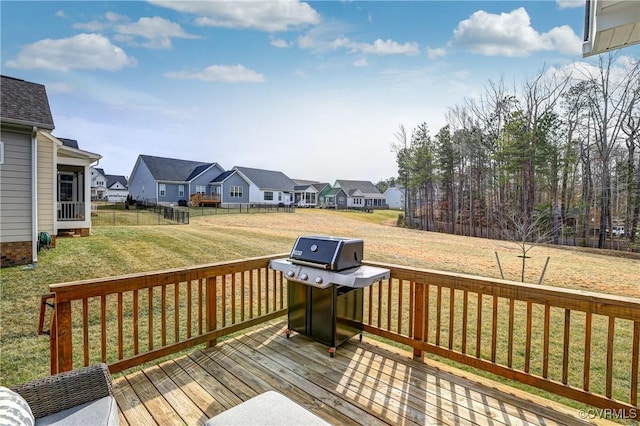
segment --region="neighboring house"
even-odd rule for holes
[[[405,205],[405,191],[403,187],[397,186],[392,186],[387,189],[384,193],[385,201],[389,208],[394,209],[404,209]]]
[[[208,184],[225,170],[216,163],[211,163],[142,155],[139,155],[129,178],[128,185],[129,193],[133,200],[156,204],[171,204],[189,200],[191,194],[216,195],[210,192],[216,188]]]
[[[341,188],[329,188],[327,192],[324,195],[324,200],[321,204],[321,207],[339,210],[347,209],[347,201],[348,197],[345,191]]]
[[[379,191],[375,185],[368,181],[344,180],[337,180],[332,188],[342,188],[347,195],[347,208],[353,208],[357,209],[362,208],[387,208],[384,196]]]
[[[80,150],[74,140],[57,138],[51,134],[55,126],[51,113],[45,86],[1,75],[0,92],[0,238],[1,266],[7,266],[37,262],[38,234],[47,231],[52,237],[55,246],[55,236],[64,231],[71,231],[89,236],[91,224],[90,216],[91,208],[91,164],[99,160],[101,155]]]
[[[241,178],[249,183],[249,202],[253,203],[280,204],[289,205],[293,203],[293,199],[295,182],[289,178],[282,172],[235,166],[232,170],[236,170]]]
[[[315,181],[302,180],[298,179],[293,179],[295,184],[294,189],[294,203],[299,207],[318,207],[321,202],[320,196],[324,190],[330,188],[329,183],[322,183]]]
[[[228,206],[239,203],[245,204],[249,203],[250,183],[246,178],[241,175],[236,169],[223,172],[210,182],[211,192],[218,195],[220,205],[224,206]]]
[[[107,201],[112,202],[125,202],[129,193],[127,180],[125,176],[117,175],[110,175],[105,175],[106,179],[106,197]]]
[[[107,188],[107,180],[103,168],[99,168],[91,167],[91,200],[103,200],[106,198]]]

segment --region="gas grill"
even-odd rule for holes
[[[297,238],[288,258],[271,260],[269,268],[283,272],[288,284],[288,320],[287,339],[293,331],[305,335],[330,347],[329,352],[332,357],[338,345],[358,334],[362,339],[363,305],[363,288],[390,277],[390,270],[361,264],[363,257],[363,240],[339,237],[323,236],[302,236]]]

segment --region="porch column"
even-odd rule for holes
[[[89,230],[91,229],[91,182],[90,165],[84,167],[84,182],[83,189],[84,197],[83,195],[84,209],[84,219]]]

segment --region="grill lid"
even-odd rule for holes
[[[335,271],[339,271],[360,266],[363,258],[363,239],[358,239],[328,236],[300,236],[296,240],[291,252],[290,257],[292,263],[300,264]]]

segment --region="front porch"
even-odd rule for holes
[[[392,276],[364,290],[363,320],[364,344],[353,339],[338,348],[335,359],[329,357],[328,348],[295,333],[289,341],[284,336],[289,292],[283,274],[267,268],[270,260],[287,256],[281,254],[185,268],[50,285],[55,312],[51,327],[51,373],[106,361],[112,373],[126,373],[115,381],[124,424],[176,423],[179,418],[192,425],[268,389],[275,389],[334,424],[477,424],[581,424],[581,411],[551,402],[553,393],[586,410],[587,417],[633,417],[638,410],[640,351],[640,299],[599,294],[373,262],[364,263],[389,269]],[[508,386],[426,360],[425,354],[433,354],[494,377],[501,376]],[[136,372],[143,364],[196,347],[201,348],[185,356]],[[547,399],[532,396],[522,390],[523,384],[546,391]]]
[[[302,335],[293,335],[290,340],[285,338],[286,320],[277,320],[259,326],[208,349],[197,350],[187,355],[136,371],[115,379],[114,388],[120,411],[121,424],[197,425],[245,400],[270,390],[279,392],[333,425],[432,424],[466,425],[569,424],[588,424],[579,415],[579,411],[438,363],[413,361],[410,353],[365,337],[361,344],[356,337],[338,348],[334,358],[329,358],[326,347]]]

